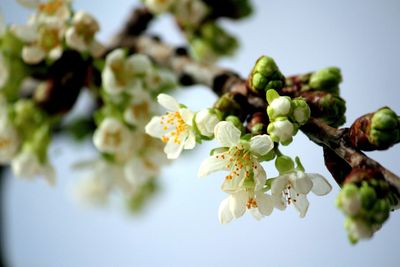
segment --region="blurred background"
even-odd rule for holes
[[[3,198],[4,222],[7,255],[11,266],[19,267],[166,266],[399,266],[400,257],[398,253],[400,214],[395,212],[372,240],[351,246],[343,227],[344,217],[334,205],[338,187],[324,167],[321,148],[311,142],[300,132],[291,146],[283,149],[290,156],[300,155],[307,172],[320,172],[332,182],[333,190],[329,195],[322,197],[309,196],[310,206],[307,217],[302,220],[291,206],[284,213],[276,210],[262,221],[256,221],[248,214],[228,225],[219,225],[217,217],[219,202],[227,196],[219,189],[223,178],[221,172],[203,179],[197,178],[198,166],[215,144],[205,143],[164,169],[161,177],[162,189],[141,214],[133,216],[116,206],[103,209],[90,209],[82,207],[73,198],[73,186],[82,175],[70,166],[81,159],[92,159],[96,154],[91,143],[77,144],[67,138],[58,138],[53,144],[50,154],[58,174],[58,183],[53,189],[41,180],[30,182],[19,180],[8,174]],[[272,56],[286,75],[311,71],[330,66],[339,66],[343,72],[342,95],[347,101],[347,126],[359,116],[387,105],[399,114],[400,2],[396,0],[375,1],[371,0],[336,1],[306,0],[254,0],[255,12],[251,18],[236,24],[226,20],[225,26],[241,38],[241,49],[235,57],[219,63],[246,76],[257,58],[263,54]],[[95,13],[102,27],[101,39],[106,42],[119,28],[137,1],[129,0],[97,1],[91,0],[75,0],[74,7]],[[177,91],[177,99],[195,110],[212,105],[215,98],[207,88],[195,87]],[[170,17],[164,17],[151,26],[151,31],[160,34],[170,43],[179,44],[183,42]],[[8,23],[23,23],[30,11],[18,6],[14,0],[1,0],[0,9]],[[400,147],[396,146],[388,151],[369,154],[395,173],[400,174]],[[276,172],[267,168],[268,176],[276,176]],[[83,98],[76,109],[84,108],[85,102]]]

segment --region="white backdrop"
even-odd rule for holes
[[[333,205],[338,186],[326,197],[309,196],[311,205],[306,218],[300,219],[294,210],[289,209],[285,212],[274,211],[272,215],[259,222],[247,215],[229,225],[218,225],[217,210],[219,203],[225,196],[219,188],[223,175],[216,174],[205,179],[196,178],[197,169],[202,159],[206,157],[213,144],[205,144],[194,152],[188,153],[164,171],[161,178],[163,190],[142,215],[133,218],[116,208],[101,210],[82,209],[71,197],[71,188],[80,175],[69,168],[79,158],[90,158],[93,153],[91,145],[77,145],[65,138],[54,142],[51,154],[58,171],[58,185],[52,189],[42,181],[28,182],[9,177],[6,185],[5,210],[6,244],[12,266],[28,267],[185,266],[398,266],[399,222],[400,214],[392,214],[390,219],[371,241],[352,246],[348,243],[343,226],[344,217]],[[220,63],[246,75],[259,55],[266,54],[274,57],[284,74],[302,73],[333,65],[341,67],[344,78],[342,93],[348,104],[347,118],[349,123],[360,115],[373,111],[382,106],[389,105],[399,114],[400,2],[395,0],[377,1],[369,0],[337,1],[307,0],[255,0],[256,13],[252,18],[238,24],[226,23],[227,28],[241,37],[242,49],[236,57]],[[121,0],[105,1],[77,0],[75,6],[95,13],[100,20],[103,30],[101,36],[104,41],[117,30],[135,1]],[[322,150],[299,133],[293,145],[284,150],[288,155],[300,155],[308,172],[320,172],[333,181],[323,165]],[[195,110],[213,104],[214,96],[204,88],[178,91],[177,98]],[[394,172],[400,175],[399,146],[385,152],[378,152],[370,154]],[[11,0],[1,0],[0,7],[8,22],[22,22],[28,13]],[[153,27],[153,31],[162,33],[169,42],[180,43],[180,37],[173,29],[171,21],[167,17]],[[269,176],[276,175],[271,170]]]

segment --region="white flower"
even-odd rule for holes
[[[14,158],[11,163],[12,170],[15,175],[22,178],[32,179],[38,176],[43,176],[50,185],[54,185],[55,181],[55,171],[53,167],[50,163],[41,163],[37,155],[33,151],[29,149],[25,149]]]
[[[124,119],[127,123],[131,125],[142,126],[148,122],[152,113],[154,109],[154,102],[149,93],[143,89],[139,89],[132,93],[133,95],[131,99],[130,103],[124,112]]]
[[[282,119],[284,120],[277,120],[269,124],[267,130],[271,137],[274,142],[280,142],[284,144],[289,144],[292,140],[292,138],[295,133],[295,128],[293,124],[288,120],[286,119]]]
[[[145,5],[149,8],[151,12],[156,13],[161,13],[167,11],[172,4],[175,0],[145,0]]]
[[[5,86],[9,78],[9,70],[2,52],[0,50],[0,88],[1,90],[3,86]]]
[[[210,109],[204,109],[196,113],[195,120],[197,128],[202,136],[211,137],[214,135],[214,129],[217,124],[219,121],[218,116],[214,113],[211,112]]]
[[[164,94],[160,94],[157,99],[161,106],[162,106],[168,110],[165,115],[153,117],[150,122],[146,125],[145,129],[146,133],[154,137],[159,138],[166,144],[164,151],[169,159],[175,159],[179,157],[183,149],[193,149],[196,144],[195,135],[192,124],[194,113],[188,109],[180,106],[178,102],[171,96]]]
[[[265,155],[273,149],[273,143],[268,135],[260,135],[252,137],[249,142],[239,140],[241,133],[231,122],[221,121],[216,126],[214,130],[215,134],[215,137],[223,147],[229,148],[227,151],[215,154],[211,156],[202,163],[197,176],[202,177],[214,172],[224,170],[231,171],[226,177],[222,189],[227,192],[231,193],[243,190],[245,181],[250,181],[254,185],[252,189],[256,191],[260,190],[264,187],[266,179],[266,174],[263,168],[258,161],[258,157]]]
[[[93,16],[86,12],[82,11],[78,11],[74,16],[72,20],[72,26],[66,32],[66,41],[67,45],[76,50],[82,52],[89,51],[92,55],[96,57],[101,55],[105,51],[105,47],[95,40],[95,35],[100,29],[99,25],[97,21]]]
[[[152,65],[150,61],[146,56],[142,55],[133,55],[127,58],[124,50],[120,49],[116,49],[106,56],[106,65],[102,73],[102,81],[104,89],[106,92],[112,95],[116,95],[129,90],[133,87],[133,88],[137,87],[138,78],[148,74],[152,69]]]
[[[2,106],[0,108],[0,164],[9,163],[13,159],[17,152],[20,144],[19,136],[17,131],[8,118],[6,108]],[[3,101],[0,100],[0,105],[5,105],[1,102]]]
[[[235,218],[240,218],[245,212],[247,208],[255,219],[259,220],[265,216],[270,215],[273,209],[273,201],[270,195],[265,194],[261,191],[247,191],[244,190],[231,194],[225,199],[220,204],[218,217],[221,224],[227,224]]]
[[[41,23],[55,23],[53,22],[61,23],[65,23],[66,20],[70,18],[71,14],[70,5],[71,0],[50,0],[46,1],[34,0],[17,0],[19,3],[28,8],[34,9],[38,10],[34,17]]]
[[[300,214],[300,217],[305,217],[309,204],[306,195],[311,191],[315,194],[319,196],[325,195],[330,192],[332,187],[326,179],[322,176],[318,174],[310,173],[305,173],[301,171],[295,171],[280,176],[274,179],[271,186],[271,192],[275,202],[275,207],[282,210],[286,208],[286,205],[293,204]]]
[[[105,118],[96,130],[93,136],[93,142],[95,146],[100,152],[112,154],[116,156],[121,159],[126,157],[130,152],[131,147],[133,139],[130,131],[123,123],[118,120],[114,118]]]
[[[26,44],[23,48],[22,53],[22,58],[26,63],[31,64],[36,64],[47,58],[54,60],[58,59],[62,55],[63,49],[62,47],[63,43],[63,39],[65,28],[58,23],[53,23],[39,24],[35,21],[31,21],[26,25],[14,25],[12,29],[16,36],[18,38]]]

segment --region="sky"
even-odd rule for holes
[[[118,207],[91,209],[80,206],[71,195],[74,185],[83,175],[70,167],[78,160],[96,156],[91,144],[76,144],[67,138],[59,138],[53,143],[50,153],[57,170],[58,180],[56,187],[49,187],[43,180],[28,182],[8,175],[4,198],[7,252],[12,267],[34,267],[179,266],[379,266],[398,266],[398,253],[400,216],[395,212],[372,240],[352,246],[348,242],[343,226],[344,217],[333,203],[339,189],[323,165],[322,149],[309,141],[303,134],[299,133],[292,144],[283,150],[287,155],[300,156],[307,171],[321,173],[331,181],[334,190],[325,197],[309,196],[310,206],[307,216],[302,220],[291,206],[284,213],[277,210],[261,221],[256,221],[248,214],[228,225],[219,225],[217,217],[218,203],[227,196],[219,189],[224,175],[219,173],[200,179],[196,175],[201,162],[216,143],[205,143],[164,169],[160,179],[163,186],[161,191],[141,215],[131,216]],[[330,66],[340,66],[344,79],[340,90],[347,103],[347,127],[358,117],[386,105],[400,114],[398,87],[400,52],[400,2],[395,0],[376,1],[362,0],[344,1],[300,0],[255,0],[255,16],[242,22],[223,21],[224,25],[233,33],[240,37],[241,49],[234,58],[221,60],[220,64],[246,76],[259,55],[268,55],[274,58],[283,73],[288,75],[307,72]],[[105,42],[117,31],[136,1],[117,0],[109,1],[77,0],[74,6],[94,13],[102,26],[100,37]],[[177,91],[176,98],[194,110],[211,106],[216,99],[209,89],[200,86]],[[162,35],[164,39],[173,44],[184,42],[169,17],[164,17],[152,26],[151,31]],[[29,12],[11,0],[1,0],[0,9],[8,22],[22,23]],[[387,151],[368,153],[395,173],[400,174],[399,146]],[[277,173],[269,166],[266,173],[272,177]],[[77,109],[85,105],[82,99]]]

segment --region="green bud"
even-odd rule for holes
[[[238,117],[233,115],[230,115],[225,118],[225,120],[228,122],[230,122],[237,128],[242,132],[244,131],[244,127],[243,124]]]
[[[262,123],[258,123],[254,125],[251,129],[251,133],[254,135],[261,134],[263,132],[264,126]]]
[[[278,156],[275,161],[275,166],[281,175],[282,174],[293,171],[294,169],[294,164],[293,160],[289,157],[284,155],[280,156]]]
[[[275,154],[274,150],[272,150],[266,154],[259,157],[258,160],[261,161],[269,161],[274,159],[276,154]]]
[[[320,104],[323,111],[321,115],[322,115],[322,119],[328,124],[334,127],[336,127],[342,125],[345,121],[345,115],[346,108],[345,101],[341,98],[337,96],[331,95],[333,94],[328,94],[320,99]]]
[[[362,202],[362,206],[366,209],[368,209],[372,207],[376,201],[377,200],[377,196],[375,191],[374,188],[370,187],[367,182],[363,182],[361,187],[360,190],[361,198]]]
[[[375,223],[380,224],[382,224],[388,219],[390,211],[390,205],[387,199],[380,199],[374,203],[374,205],[371,211],[370,212]]]
[[[283,88],[285,82],[284,77],[273,59],[269,57],[265,56],[261,56],[257,61],[250,74],[249,80],[249,84],[251,89],[256,92],[261,91],[265,91],[269,89],[279,89]]]
[[[339,90],[338,86],[342,80],[342,77],[340,69],[336,67],[330,67],[315,72],[311,75],[309,85],[312,89],[324,91],[329,92],[334,94],[338,94]]]
[[[292,111],[293,109],[292,116],[291,116],[293,120],[301,125],[305,124],[309,119],[311,114],[310,108],[305,100],[297,98],[292,100]]]
[[[274,101],[272,100],[274,100],[280,97],[280,96],[277,91],[273,89],[269,89],[268,91],[267,89],[266,95],[266,99],[269,105],[270,104]]]
[[[394,144],[400,141],[400,122],[396,113],[389,108],[388,107],[384,107],[375,112],[371,120],[371,129],[368,136],[368,140],[375,145],[385,147],[389,147]]]

